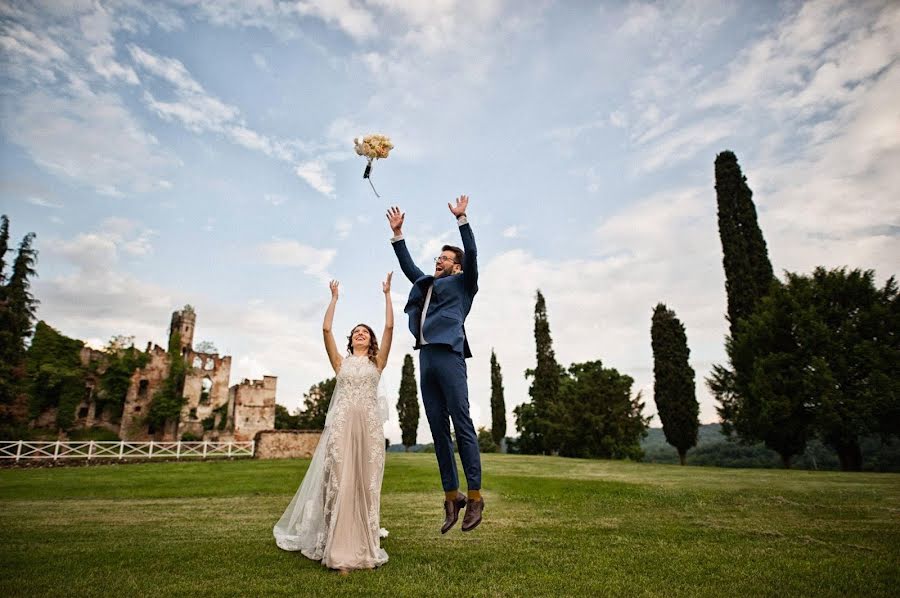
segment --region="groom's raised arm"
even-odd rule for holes
[[[466,212],[469,200],[468,196],[462,194],[456,201],[455,206],[451,201],[448,206],[452,214],[456,217],[463,243],[464,257],[462,266],[465,285],[467,290],[473,295],[477,292],[478,288],[477,251],[473,233],[467,219]]]
[[[464,214],[457,219],[463,244],[464,255],[463,266],[463,274],[466,287],[473,295],[478,291],[478,284],[477,253],[474,236],[470,225],[465,214]]]
[[[387,217],[391,228],[394,235],[391,240],[392,245],[399,262],[401,269],[406,276],[413,284],[425,274],[414,264],[402,235],[402,225],[405,218],[405,213],[400,212],[399,208],[393,207],[387,212]]]

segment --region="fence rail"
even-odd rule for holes
[[[70,459],[113,459],[118,460],[138,458],[150,459],[157,458],[169,458],[182,459],[197,458],[204,459],[211,458],[254,457],[255,441],[241,442],[178,441],[172,442],[149,441],[145,442],[119,441],[20,441],[0,441],[0,459],[5,460],[13,459],[17,462],[23,459],[45,459],[49,460]]]

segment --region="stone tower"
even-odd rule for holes
[[[169,337],[170,343],[173,336],[176,332],[180,334],[181,353],[184,354],[186,350],[192,350],[194,332],[196,320],[196,315],[194,310],[191,305],[186,305],[182,310],[173,312],[170,326]]]

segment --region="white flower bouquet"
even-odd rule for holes
[[[359,138],[354,138],[354,145],[356,153],[367,158],[367,164],[362,178],[368,179],[377,197],[380,197],[372,184],[370,176],[372,167],[373,160],[387,158],[391,149],[395,148],[389,137],[379,134],[374,134]]]

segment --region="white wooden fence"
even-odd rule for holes
[[[4,460],[13,459],[17,462],[23,459],[39,459],[54,460],[63,459],[109,459],[118,460],[138,458],[142,459],[165,458],[175,459],[198,458],[202,459],[213,458],[254,457],[255,442],[226,442],[188,441],[164,442],[152,441],[142,442],[120,441],[20,441],[0,441],[0,459]]]

